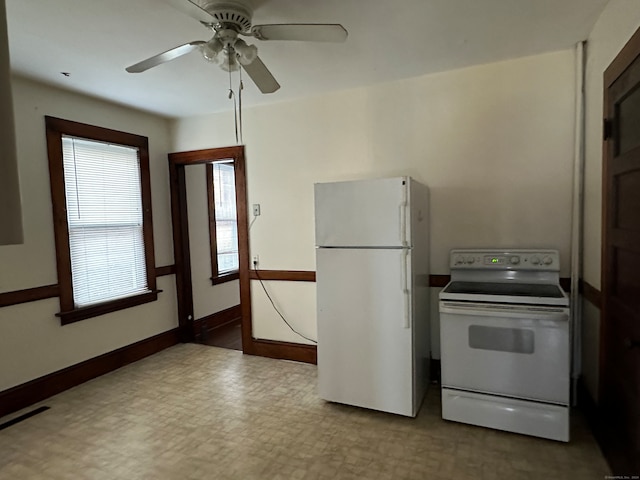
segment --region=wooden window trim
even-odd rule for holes
[[[57,314],[62,320],[63,325],[105,314],[128,308],[157,300],[157,296],[162,290],[154,290],[146,293],[121,298],[85,307],[79,307],[69,311],[62,311]]]
[[[59,290],[60,290],[60,311],[57,315],[63,325],[153,301],[157,299],[154,250],[151,203],[151,195],[148,138],[137,135],[52,117],[45,116],[47,148],[48,153],[53,215]],[[62,135],[67,135],[139,148],[139,154],[142,204],[143,208],[143,234],[148,292],[80,308],[74,307],[69,240],[69,232],[66,213],[66,202],[63,161]]]
[[[212,274],[211,279],[212,285],[216,285],[239,279],[239,274],[238,270],[227,272],[221,274],[218,269],[217,252],[217,236],[216,227],[215,198],[213,184],[214,179],[213,172],[213,163],[206,164],[206,174],[207,188],[208,208],[209,230],[209,240],[210,250],[211,270]],[[236,166],[236,162],[235,158],[229,158],[233,161],[234,171]]]
[[[221,274],[215,277],[213,275],[211,278],[212,285],[216,285],[221,284],[239,279],[239,272],[237,271],[232,271],[234,272],[229,272]]]

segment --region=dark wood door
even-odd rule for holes
[[[607,417],[619,436],[624,460],[619,467],[627,471],[615,474],[640,474],[640,56],[640,36],[629,43],[605,73],[605,133],[607,137],[604,145],[603,196],[604,217],[603,230],[603,254],[602,315],[603,335],[602,340],[601,403]]]

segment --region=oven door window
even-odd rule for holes
[[[523,354],[534,354],[535,337],[534,330],[530,329],[495,327],[480,325],[471,325],[468,329],[468,343],[470,348]]]

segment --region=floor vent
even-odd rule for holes
[[[23,421],[38,414],[51,408],[47,406],[41,406],[36,409],[19,416],[4,423],[0,424],[0,430],[7,428]]]

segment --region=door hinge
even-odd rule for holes
[[[603,140],[605,141],[612,137],[613,135],[613,121],[610,119],[604,118],[603,121]]]

